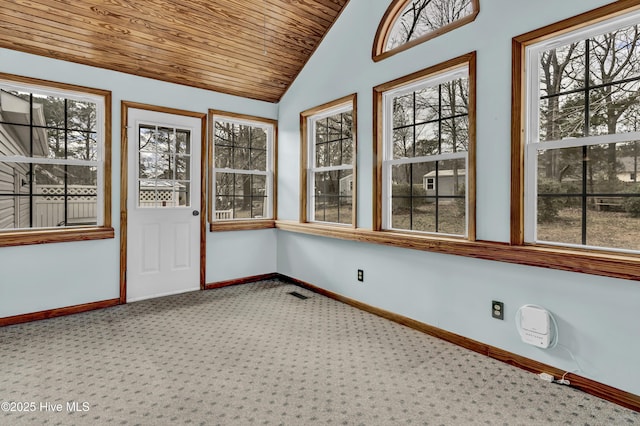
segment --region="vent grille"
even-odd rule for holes
[[[308,297],[295,291],[294,291],[287,293],[293,296],[303,300],[308,299]]]

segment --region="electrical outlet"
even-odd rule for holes
[[[502,302],[496,301],[492,301],[492,317],[497,319],[504,320],[504,303]]]
[[[364,280],[364,273],[362,269],[358,269],[357,272],[357,277],[358,281],[363,282]]]

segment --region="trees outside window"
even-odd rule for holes
[[[106,211],[107,183],[110,178],[105,172],[109,160],[110,146],[106,109],[110,103],[110,92],[99,91],[54,83],[50,86],[32,84],[26,78],[0,80],[0,229],[21,230],[44,228],[64,228],[82,226],[110,226],[110,212]]]
[[[620,250],[640,250],[640,221],[640,184],[636,181],[640,148],[640,15],[636,13],[606,21],[526,47],[526,66],[530,97],[526,99],[527,117],[525,163],[525,241]]]
[[[355,164],[356,158],[356,95],[351,95],[301,113],[301,123],[303,138],[302,178],[304,195],[301,209],[304,222],[317,222],[334,225],[348,225],[355,226],[356,176]]]
[[[392,55],[473,21],[479,12],[479,0],[394,0],[387,10],[378,28],[373,49],[373,57],[376,61]]]
[[[469,237],[469,197],[468,190],[472,185],[471,172],[473,160],[473,125],[474,107],[471,71],[475,63],[475,54],[470,54],[405,78],[378,87],[374,90],[379,94],[379,110],[382,115],[382,161],[380,173],[382,190],[380,203],[381,229],[386,230],[411,231],[434,234]]]
[[[276,122],[273,120],[210,110],[210,126],[212,134],[210,150],[211,154],[210,165],[212,172],[210,183],[210,222],[269,220],[273,221],[275,212],[275,191],[274,184],[276,129]]]

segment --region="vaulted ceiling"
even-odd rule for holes
[[[276,103],[292,82],[349,0],[2,0],[0,10],[0,47],[6,48],[180,84]]]

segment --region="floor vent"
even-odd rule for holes
[[[289,294],[303,300],[308,299],[308,297],[295,291],[294,291],[287,293]]]

